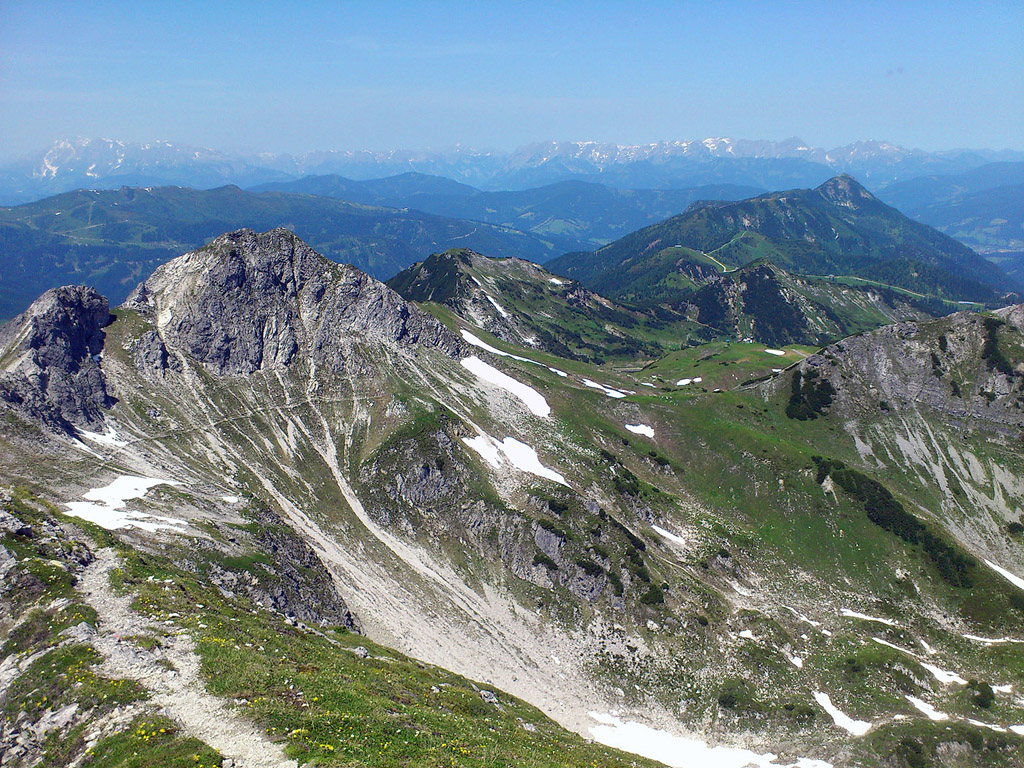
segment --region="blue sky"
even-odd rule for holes
[[[0,0],[0,157],[7,159],[69,136],[98,136],[139,141],[162,139],[223,149],[303,152],[318,149],[437,148],[460,144],[501,150],[544,139],[587,139],[625,143],[718,136],[779,139],[796,134],[814,146],[833,147],[859,139],[881,139],[930,150],[963,147],[1024,149],[1024,3],[806,2],[637,3],[253,2],[61,2]]]

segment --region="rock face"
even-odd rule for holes
[[[112,319],[107,300],[93,289],[80,286],[71,286],[48,290],[25,312],[0,329],[0,399],[11,407],[42,422],[55,429],[71,433],[76,425],[84,426],[102,422],[102,411],[113,404],[99,362],[103,351],[104,337],[103,329]]]
[[[1024,304],[997,311],[992,318],[966,311],[925,323],[898,323],[869,333],[848,337],[800,363],[801,373],[816,371],[822,380],[828,380],[836,392],[831,410],[845,417],[850,417],[923,408],[944,414],[955,423],[979,422],[1003,432],[1024,426],[1024,366],[1012,351],[1023,346]]]
[[[286,523],[267,507],[255,505],[251,508],[255,530],[251,546],[266,557],[268,561],[256,566],[262,578],[256,579],[246,572],[232,572],[214,565],[207,577],[221,588],[246,594],[256,602],[277,612],[300,621],[319,626],[342,626],[354,632],[360,632],[360,623],[335,588],[331,575],[312,547],[304,540],[293,533]]]
[[[314,251],[290,231],[279,229],[260,234],[244,229],[221,236],[202,249],[185,254],[160,267],[130,295],[125,305],[154,322],[157,330],[143,338],[134,354],[140,367],[161,370],[175,365],[167,350],[190,356],[216,375],[243,376],[257,371],[280,370],[304,356],[335,371],[343,368],[347,338],[408,347],[419,344],[435,347],[454,357],[464,346],[437,320],[413,307],[386,286],[352,267],[336,265]]]

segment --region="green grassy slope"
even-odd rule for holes
[[[683,214],[634,233],[591,254],[566,254],[548,264],[554,272],[576,278],[595,290],[617,299],[634,290],[633,281],[664,274],[673,268],[661,255],[667,247],[680,246],[711,256],[727,268],[739,267],[756,258],[768,258],[789,271],[811,275],[852,274],[947,299],[994,300],[998,291],[1013,287],[999,270],[955,240],[906,217],[877,200],[851,178],[842,175],[813,190],[795,190],[773,193],[737,203],[701,205]]]

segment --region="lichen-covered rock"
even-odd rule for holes
[[[102,421],[102,412],[115,402],[108,392],[100,363],[104,342],[103,328],[112,320],[107,300],[93,289],[81,286],[69,286],[48,290],[23,313],[0,329],[0,402],[57,430],[72,433],[75,425],[89,425]]]

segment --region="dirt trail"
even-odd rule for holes
[[[227,707],[222,700],[206,692],[200,677],[200,662],[190,638],[184,632],[165,639],[162,647],[151,652],[121,638],[126,636],[150,634],[148,622],[130,608],[131,597],[116,594],[109,584],[109,573],[120,563],[112,550],[104,549],[96,553],[96,559],[83,573],[79,587],[89,603],[99,614],[98,633],[93,640],[94,647],[105,657],[103,668],[108,675],[136,680],[152,693],[152,701],[187,732],[233,760],[236,768],[294,768],[298,763],[287,758],[280,747],[268,739],[255,725]],[[161,661],[170,663],[175,671],[168,671]]]

